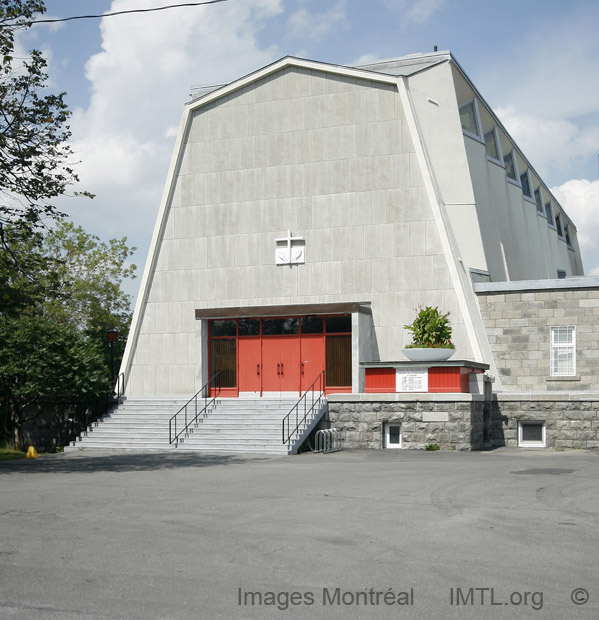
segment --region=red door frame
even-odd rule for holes
[[[337,315],[313,315],[323,319],[323,332],[314,334],[302,334],[300,329],[298,334],[286,335],[263,335],[260,329],[260,335],[252,336],[239,336],[238,319],[224,319],[230,321],[237,321],[236,335],[216,336],[211,336],[209,327],[209,341],[216,338],[236,338],[236,387],[221,388],[220,395],[224,397],[238,397],[240,391],[260,392],[260,396],[269,391],[295,391],[295,389],[276,389],[272,390],[265,388],[265,375],[268,371],[264,353],[264,343],[271,339],[278,339],[279,344],[286,340],[294,340],[297,344],[297,364],[289,361],[287,357],[278,362],[284,366],[279,368],[279,377],[291,381],[295,378],[295,384],[298,388],[298,396],[305,391],[326,367],[326,335],[337,335],[337,333],[327,333],[325,326],[327,316],[339,316]],[[259,340],[259,362],[256,357],[249,363],[242,364],[242,354],[248,342]],[[351,386],[326,386],[325,380],[325,394],[353,391]],[[310,349],[316,353],[316,357],[304,359],[305,355]],[[208,366],[211,370],[211,347],[209,343],[208,350]],[[252,382],[251,377],[254,371],[254,364],[259,380],[255,377],[256,381]],[[289,318],[287,317],[255,317],[261,321],[270,318]],[[351,332],[339,332],[339,335],[350,335]],[[257,389],[242,389],[249,386]],[[215,395],[212,388],[210,394]],[[244,386],[246,379],[248,383]]]

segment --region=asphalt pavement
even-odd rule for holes
[[[502,449],[490,452],[344,451],[328,455],[305,454],[292,457],[173,453],[80,452],[41,456],[38,460],[0,462],[0,619],[56,620],[303,619],[455,618],[466,619],[597,619],[599,615],[598,533],[599,497],[599,454],[595,451],[567,451]]]

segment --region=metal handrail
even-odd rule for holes
[[[292,436],[298,434],[298,430],[317,405],[319,405],[323,399],[324,395],[325,379],[325,372],[323,369],[311,385],[304,393],[286,416],[282,419],[282,444],[290,444]],[[295,428],[290,432],[291,416],[295,410]],[[307,396],[310,391],[312,394],[311,405],[309,409]],[[300,421],[300,407],[303,400],[303,405],[304,415]],[[318,382],[318,396],[315,400],[315,393],[314,388]]]
[[[193,424],[194,424],[201,415],[205,415],[207,409],[216,399],[220,394],[221,389],[220,378],[220,370],[176,413],[169,419],[169,444],[172,444],[174,441],[179,442],[179,437]],[[185,425],[178,433],[177,431],[177,416],[183,412],[184,413]],[[188,418],[188,406],[194,401],[195,414],[192,418]],[[204,398],[204,407],[198,411],[198,397]],[[210,397],[210,388],[212,385],[215,390],[214,396]],[[200,396],[203,391],[204,395]]]
[[[116,396],[118,402],[123,395],[124,397],[125,389],[125,382],[124,373],[120,373],[117,377],[116,390]]]

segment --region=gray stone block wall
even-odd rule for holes
[[[584,448],[599,448],[599,399],[586,401],[574,400],[506,400],[500,395],[495,397],[485,418],[485,436],[484,447],[489,448],[504,446],[518,446],[518,421],[544,421],[546,430],[546,447],[551,448],[563,448],[567,449]]]
[[[528,291],[477,294],[481,311],[491,348],[504,391],[515,392],[526,392],[599,390],[599,288],[548,289]],[[550,373],[550,326],[576,326],[576,376],[571,378],[551,378]]]
[[[424,449],[427,444],[437,444],[441,449],[472,450],[482,449],[483,443],[483,410],[484,404],[483,400],[463,401],[445,401],[439,402],[414,400],[399,402],[329,402],[329,411],[330,425],[341,430],[341,445],[345,448],[383,448],[383,440],[384,426],[386,422],[401,423],[403,449]]]

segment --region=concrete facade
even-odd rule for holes
[[[593,362],[599,343],[593,320],[599,299],[589,286],[574,290],[500,291],[484,288],[486,283],[583,275],[575,226],[450,53],[438,52],[354,67],[342,67],[288,57],[230,84],[194,90],[196,97],[185,107],[122,365],[128,396],[193,395],[209,378],[208,323],[215,318],[284,316],[291,307],[299,316],[352,307],[352,396],[331,396],[331,422],[343,426],[345,446],[377,447],[385,421],[401,421],[405,447],[423,447],[429,443],[460,449],[477,449],[502,434],[508,442],[519,410],[510,408],[508,428],[494,426],[489,395],[452,395],[448,400],[413,394],[364,401],[361,362],[404,361],[402,349],[411,339],[403,324],[410,323],[418,306],[429,305],[450,313],[457,358],[490,365],[494,391],[522,394],[521,401],[532,393],[599,389]],[[555,381],[547,377],[549,360],[549,326],[574,324],[580,346],[578,377]],[[305,242],[305,261],[291,265],[276,265],[276,241],[289,233]]]

